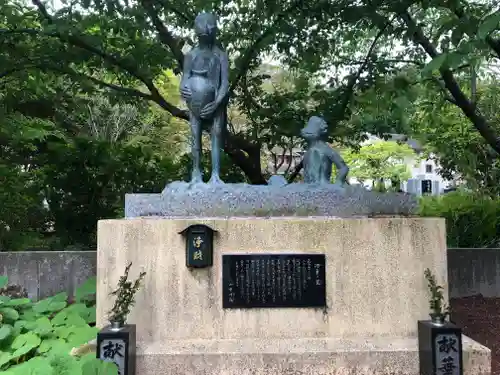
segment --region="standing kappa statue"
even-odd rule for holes
[[[200,167],[202,129],[207,125],[211,130],[211,144],[212,172],[209,184],[219,184],[223,183],[219,176],[220,166],[220,150],[222,146],[222,136],[225,129],[229,87],[229,63],[227,53],[217,45],[217,20],[214,14],[208,13],[199,13],[195,20],[194,28],[199,44],[186,54],[184,58],[183,71],[180,87],[181,95],[188,105],[192,139],[192,156],[193,166],[191,178],[191,183],[199,183],[204,181]]]

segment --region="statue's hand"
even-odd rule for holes
[[[212,116],[216,109],[217,109],[217,105],[215,101],[209,103],[201,110],[200,115],[201,118],[206,119]]]
[[[192,93],[190,88],[186,86],[182,86],[180,92],[181,96],[184,100],[188,100],[191,99]]]

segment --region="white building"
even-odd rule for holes
[[[411,173],[411,177],[408,181],[401,183],[401,190],[410,193],[420,195],[427,193],[434,195],[439,195],[457,186],[457,180],[451,181],[445,180],[439,173],[440,167],[431,153],[429,160],[422,157],[422,146],[418,141],[411,139],[404,135],[396,134],[392,134],[388,141],[400,142],[404,142],[410,146],[415,152],[415,157],[406,159],[406,163]],[[383,140],[375,136],[369,134],[369,139],[363,144],[368,144],[374,142]],[[371,181],[363,184],[369,188],[371,187]]]

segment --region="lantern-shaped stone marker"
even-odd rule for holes
[[[427,321],[418,321],[419,362],[420,364],[420,375],[463,375],[462,340],[462,333],[460,328],[449,322],[444,321],[438,324],[429,320]]]
[[[188,227],[179,233],[185,237],[186,241],[186,267],[191,268],[203,268],[213,266],[213,238],[216,231],[204,224],[196,224]]]
[[[118,375],[135,375],[136,363],[136,324],[127,324],[121,327],[114,327],[111,325],[104,328],[97,334],[97,358],[106,361],[115,363],[118,366]]]

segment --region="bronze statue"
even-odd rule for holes
[[[308,142],[308,148],[304,156],[303,162],[304,174],[304,182],[311,184],[329,184],[332,172],[332,164],[336,164],[337,172],[335,184],[341,186],[345,184],[349,169],[340,155],[325,142],[324,137],[326,136],[328,129],[327,123],[320,117],[312,116],[305,127],[301,131],[301,136]]]
[[[186,54],[184,58],[183,73],[180,86],[181,97],[187,102],[192,136],[192,153],[193,165],[191,179],[191,183],[199,183],[204,181],[200,167],[202,129],[206,126],[211,130],[211,145],[212,171],[209,183],[216,184],[223,183],[219,176],[220,170],[220,152],[222,145],[222,136],[225,130],[229,87],[229,60],[226,52],[217,45],[217,20],[214,14],[208,13],[199,13],[195,20],[194,28],[199,44]]]

